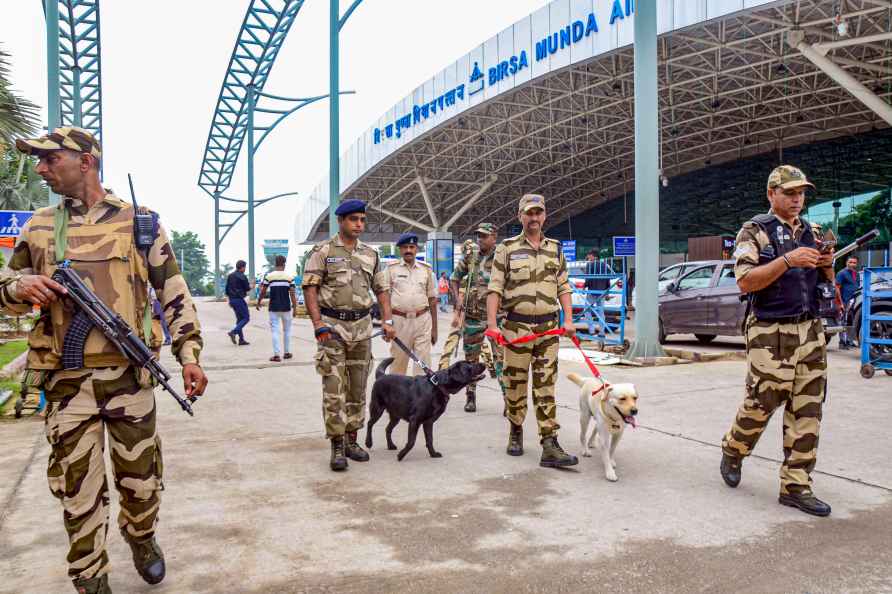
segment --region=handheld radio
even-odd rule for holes
[[[134,239],[137,249],[142,250],[147,252],[151,247],[154,241],[154,216],[145,209],[141,209],[137,204],[131,175],[128,173],[128,180],[130,188],[131,197],[134,209]]]

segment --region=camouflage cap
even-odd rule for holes
[[[538,194],[524,194],[520,200],[519,205],[519,212],[523,213],[533,208],[538,208],[545,209],[545,200],[543,196]]]
[[[487,235],[496,233],[496,229],[494,224],[490,223],[480,223],[476,229],[476,233],[483,234]]]
[[[101,159],[101,146],[92,133],[82,128],[65,126],[54,129],[50,134],[34,139],[16,139],[16,148],[22,153],[41,157],[50,152],[65,149],[90,154],[97,159]]]
[[[771,173],[768,179],[767,186],[769,190],[780,188],[784,190],[806,186],[813,188],[816,187],[808,181],[804,173],[799,169],[793,166],[787,165],[783,165],[774,169]]]

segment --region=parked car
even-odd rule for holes
[[[741,336],[741,322],[745,314],[746,304],[740,300],[740,293],[734,274],[734,260],[721,261],[700,261],[692,264],[677,280],[666,284],[664,292],[658,297],[659,313],[659,335],[661,344],[671,334],[694,334],[700,343],[707,344],[719,335],[732,336]]]
[[[660,272],[658,278],[658,295],[663,293],[670,282],[675,281],[697,267],[703,265],[706,261],[691,261],[677,264],[667,267]],[[636,296],[637,296],[635,287],[632,291],[632,307],[637,306]]]

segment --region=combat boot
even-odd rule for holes
[[[559,444],[555,435],[542,439],[542,455],[540,459],[540,466],[545,467],[559,467],[572,466],[578,464],[578,458],[565,452]]]
[[[345,448],[344,437],[335,437],[331,439],[331,449],[330,468],[334,471],[339,471],[346,470],[348,466],[348,462],[345,456]]]
[[[523,435],[522,426],[513,424],[509,421],[510,428],[508,445],[506,451],[507,454],[511,456],[519,456],[523,455]]]
[[[113,594],[108,584],[108,575],[106,574],[99,577],[95,577],[90,579],[85,579],[79,578],[73,581],[73,584],[78,594]]]
[[[358,445],[357,440],[357,432],[346,432],[346,440],[345,453],[348,458],[355,461],[362,462],[369,461],[369,454]]]
[[[724,481],[729,487],[736,488],[740,483],[742,476],[742,459],[738,457],[729,455],[723,452],[720,468],[721,475]]]
[[[829,516],[831,512],[831,506],[815,497],[811,492],[798,494],[781,494],[779,497],[779,503],[786,506],[795,507],[806,513],[813,515],[822,517]]]
[[[137,540],[127,534],[123,529],[122,534],[125,540],[129,545],[131,549],[135,568],[144,581],[152,585],[160,583],[164,578],[166,574],[166,568],[163,553],[154,536]]]
[[[464,407],[464,411],[469,413],[476,412],[476,395],[475,391],[468,390],[466,394],[467,399]]]

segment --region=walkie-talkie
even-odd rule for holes
[[[147,211],[139,208],[137,204],[131,175],[128,173],[128,179],[134,211],[134,239],[137,249],[147,251],[151,248],[154,242],[154,216]]]

